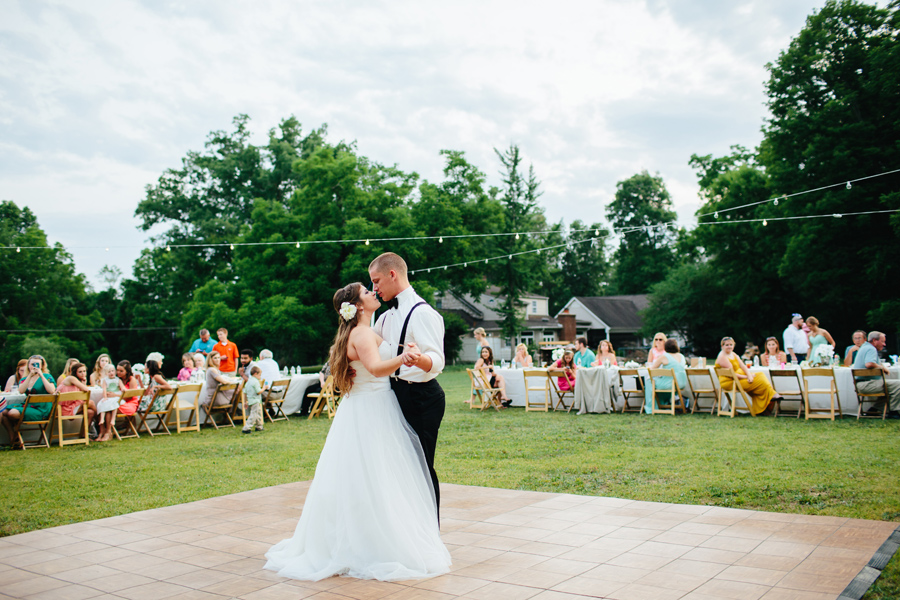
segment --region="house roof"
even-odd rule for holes
[[[639,312],[648,306],[647,295],[631,295],[627,296],[585,297],[574,297],[589,310],[612,329],[639,330],[643,325]]]

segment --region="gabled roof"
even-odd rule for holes
[[[647,295],[628,295],[626,296],[584,297],[574,297],[584,306],[611,329],[639,330],[644,326],[638,312],[648,306]]]

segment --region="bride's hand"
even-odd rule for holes
[[[417,363],[419,358],[421,355],[418,351],[412,350],[408,350],[402,354],[402,364],[406,366],[413,366]]]

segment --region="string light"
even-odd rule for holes
[[[167,245],[166,250],[168,252],[172,251],[171,250],[171,246]]]
[[[367,239],[366,238],[365,244],[366,246],[370,245],[370,241]]]
[[[234,250],[235,246],[234,248],[234,244],[230,244],[230,249],[233,250]]]
[[[767,220],[764,219],[762,223],[764,225],[762,226],[767,226]]]
[[[816,192],[844,185],[848,190],[852,189],[852,182],[857,182],[884,176],[900,172],[900,168],[890,171],[854,179],[843,182],[827,185],[816,188],[790,194],[779,196],[782,200],[801,195]],[[720,209],[721,212],[725,212],[737,210],[771,202],[776,206],[778,203],[778,198],[749,203],[734,207]],[[699,218],[710,215],[710,213],[704,213],[696,216]],[[718,211],[716,211],[715,218],[718,218]]]
[[[19,253],[21,252],[21,248],[19,247],[17,247],[16,252]]]
[[[719,213],[717,212],[714,213],[714,218],[717,219],[718,219],[719,215]]]
[[[519,233],[517,232],[515,236],[515,239],[518,240],[520,239]]]
[[[438,241],[440,242],[438,243],[443,243],[443,237],[440,237]]]
[[[297,242],[296,244],[296,248],[298,248],[299,250],[300,246],[300,242]]]

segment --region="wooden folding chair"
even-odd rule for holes
[[[644,381],[637,369],[619,369],[618,374],[620,385],[620,390],[623,396],[624,400],[623,406],[621,412],[643,412],[645,402]],[[626,387],[626,377],[635,382],[635,387]],[[636,397],[640,402],[637,406],[630,405],[629,400]]]
[[[90,396],[90,391],[74,391],[58,394],[58,400],[54,410],[55,414],[55,427],[51,428],[50,444],[57,438],[59,446],[82,444],[89,445],[89,422],[87,413]],[[81,414],[67,415],[62,414],[62,403],[70,401],[82,401],[82,410]],[[64,433],[64,423],[81,419],[81,424],[78,431],[70,433]]]
[[[808,402],[802,385],[800,379],[799,371],[795,369],[788,369],[782,370],[770,369],[769,373],[772,379],[773,388],[783,397],[780,399],[772,399],[775,405],[774,416],[777,417],[783,414],[799,418],[805,411]],[[782,401],[798,401],[799,405],[796,412],[782,411]]]
[[[333,417],[332,410],[335,410],[335,401],[333,397],[336,393],[334,387],[334,378],[330,374],[326,379],[325,384],[322,388],[319,393],[312,394],[308,394],[307,397],[312,398],[316,398],[308,417],[309,420],[320,415],[325,408],[328,407],[329,416]]]
[[[737,398],[741,398],[747,411],[751,413],[751,401],[745,390],[741,387],[739,378],[733,368],[727,368],[715,367],[716,375],[721,378],[730,378],[732,383],[730,391],[725,384],[721,386],[717,407],[718,416],[728,416],[733,418],[737,413]],[[729,411],[722,412],[722,400],[725,399],[729,405]]]
[[[211,424],[217,431],[220,427],[215,419],[214,414],[219,413],[224,413],[227,420],[227,424],[223,422],[222,427],[228,426],[234,428],[235,424],[231,414],[233,410],[236,396],[240,402],[240,385],[237,383],[218,383],[215,391],[209,403],[202,405],[206,415],[203,425]],[[225,392],[232,391],[232,396],[227,404],[216,405],[216,399],[219,397],[227,397]]]
[[[13,435],[22,450],[30,448],[49,448],[50,444],[47,434],[51,427],[52,422],[55,416],[57,403],[58,394],[36,394],[27,396],[24,404],[21,409],[21,418],[14,427],[13,431]],[[45,419],[33,420],[26,420],[25,416],[28,406],[49,405],[48,415]],[[38,441],[33,443],[26,443],[22,435],[23,426],[29,426],[27,430],[31,431],[36,430],[40,432],[40,437]]]
[[[689,389],[693,398],[691,405],[691,414],[707,412],[711,414],[715,414],[716,409],[719,397],[719,391],[708,368],[689,368],[685,370],[687,376]],[[712,401],[710,407],[703,407],[700,401],[703,398],[711,398]],[[697,382],[693,381],[692,378],[697,378]]]
[[[175,402],[177,398],[178,388],[168,389],[157,388],[144,410],[137,413],[141,416],[141,421],[138,427],[139,432],[143,427],[152,437],[155,435],[172,435],[167,425]],[[147,423],[147,419],[151,417],[157,417],[156,434]],[[153,408],[159,399],[164,401],[163,407],[155,410]]]
[[[876,407],[879,402],[884,402],[880,417],[885,420],[888,412],[890,398],[884,373],[881,368],[873,368],[871,369],[852,369],[851,374],[858,401],[858,408],[857,419],[864,418],[878,418],[878,414],[866,414],[864,411],[864,403],[869,403]],[[880,379],[881,386],[880,389],[874,392],[861,392],[858,385],[857,377],[876,377]]]
[[[674,416],[676,409],[680,409],[683,414],[687,413],[678,389],[678,384],[675,378],[673,369],[649,369],[648,372],[650,378],[652,409],[652,414],[670,414]],[[672,381],[671,389],[658,389],[656,386],[656,378],[664,376],[671,377]],[[665,400],[666,393],[668,393],[668,399],[662,403],[659,402],[658,393],[662,394]]]
[[[524,369],[523,373],[525,384],[526,403],[525,408],[526,411],[540,411],[549,412],[550,404],[550,382],[547,376],[547,371],[539,369]],[[531,402],[530,395],[530,391],[544,392],[544,402]],[[534,380],[540,383],[537,385],[533,384]]]
[[[286,397],[291,380],[290,377],[272,382],[270,390],[263,395],[264,402],[263,409],[263,421],[267,416],[270,422],[281,420],[289,420],[287,415],[283,411],[282,405]],[[277,387],[281,387],[278,391],[271,391]],[[270,408],[274,413],[274,418],[270,413]]]
[[[166,419],[167,429],[173,425],[173,416],[176,433],[200,430],[200,420],[199,397],[202,388],[202,384],[187,384],[179,385],[178,392],[171,402],[171,409]],[[191,411],[186,420],[181,420],[181,411],[189,410]],[[193,393],[193,400],[188,399]],[[191,421],[195,422],[191,426]]]
[[[838,390],[833,369],[829,368],[805,368],[801,370],[804,384],[806,415],[806,419],[815,418],[829,418],[833,421],[835,418],[835,411],[842,418],[842,413],[839,400]],[[812,408],[810,405],[810,395],[825,395],[827,394],[830,399],[830,408]],[[829,379],[829,388],[811,388],[809,378],[812,377],[825,377]]]
[[[547,370],[547,376],[552,390],[558,398],[554,404],[554,410],[565,409],[568,413],[574,404],[574,390],[575,380],[569,378],[564,369],[556,369],[552,368]],[[558,386],[558,377],[564,377],[569,384],[569,390],[564,390]],[[571,396],[572,403],[567,405],[565,401],[566,396]]]
[[[112,429],[116,439],[120,440],[130,438],[139,438],[140,436],[135,422],[139,415],[139,410],[132,415],[125,415],[116,411]],[[137,388],[139,389],[127,390],[123,391],[121,398],[120,404],[135,397],[143,397],[145,389]],[[124,434],[120,434],[118,430],[118,425],[121,419],[127,426]]]
[[[243,391],[245,382],[243,380],[237,385],[239,386],[232,397],[231,417],[233,423],[239,422],[243,425],[246,421],[248,410],[246,399]],[[240,409],[240,414],[237,413]]]
[[[476,381],[475,371],[467,367],[466,371],[470,379],[470,397],[469,402],[470,408],[483,408],[482,403],[482,397],[479,390],[481,385],[480,380]]]
[[[480,395],[480,408],[482,411],[486,408],[491,407],[498,411],[502,408],[500,397],[501,390],[498,388],[494,388],[490,385],[490,381],[486,371],[479,369],[474,371],[474,375],[476,386],[476,393]]]

